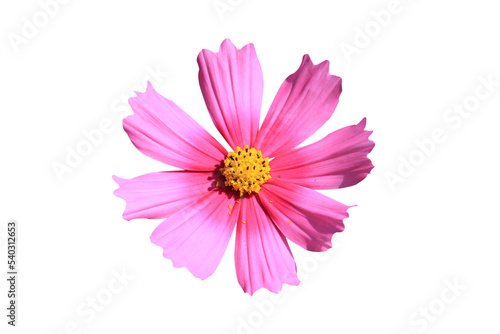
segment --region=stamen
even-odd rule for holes
[[[220,168],[220,169],[226,180],[224,185],[232,187],[235,191],[239,192],[241,197],[246,193],[250,194],[254,192],[258,193],[261,187],[261,185],[271,178],[270,174],[269,158],[262,158],[262,151],[251,148],[246,144],[243,149],[238,146],[236,150],[229,153],[224,161],[224,167]],[[255,169],[257,165],[259,168]]]

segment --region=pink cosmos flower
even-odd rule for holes
[[[324,251],[331,248],[332,235],[344,229],[343,219],[348,217],[347,206],[319,193],[315,189],[334,189],[355,185],[369,174],[373,166],[367,155],[375,145],[368,138],[372,131],[364,131],[366,120],[333,132],[317,142],[300,148],[295,148],[322,126],[332,115],[337,105],[341,91],[341,78],[329,74],[329,61],[314,65],[308,55],[304,56],[298,70],[287,78],[280,87],[259,130],[260,114],[263,91],[263,76],[253,43],[238,49],[226,38],[217,53],[202,49],[198,57],[200,87],[212,120],[233,151],[228,153],[208,132],[173,102],[158,94],[149,82],[146,91],[128,100],[134,113],[123,121],[124,128],[133,143],[144,155],[184,170],[152,173],[127,180],[113,176],[119,187],[114,194],[127,201],[123,218],[129,220],[137,218],[165,219],[152,233],[151,242],[163,248],[164,257],[170,259],[175,267],[186,267],[196,278],[205,279],[214,273],[236,227],[235,263],[238,282],[246,293],[252,294],[261,287],[277,293],[283,284],[298,285],[296,265],[286,239],[310,251]]]

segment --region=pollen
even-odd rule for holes
[[[224,167],[220,168],[221,171],[225,178],[225,186],[232,187],[235,191],[239,192],[241,197],[245,194],[258,193],[261,188],[261,185],[271,178],[270,174],[269,157],[264,158],[261,151],[254,148],[250,148],[247,144],[243,149],[238,146],[236,150],[229,153],[224,161]]]

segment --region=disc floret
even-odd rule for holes
[[[258,193],[261,188],[261,185],[271,178],[270,174],[269,157],[264,158],[261,151],[254,148],[250,148],[247,144],[243,149],[238,146],[235,151],[229,152],[224,162],[224,167],[220,168],[221,171],[225,178],[225,186],[232,187],[235,191],[239,192],[241,197],[245,194]]]

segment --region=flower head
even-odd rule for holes
[[[299,69],[285,80],[279,89],[260,129],[259,125],[263,90],[263,75],[252,43],[239,50],[226,38],[217,54],[203,49],[198,56],[200,87],[209,113],[216,127],[234,151],[228,152],[201,126],[173,102],[158,94],[149,82],[145,92],[129,100],[134,113],[123,121],[124,128],[134,145],[145,155],[184,170],[145,174],[129,180],[113,177],[120,187],[114,193],[127,202],[123,219],[147,218],[164,220],[152,233],[151,242],[163,248],[163,255],[177,267],[185,267],[196,277],[205,279],[215,271],[226,249],[233,231],[236,226],[235,262],[237,278],[244,291],[251,294],[262,287],[278,293],[284,284],[298,285],[297,270],[287,239],[310,251],[324,251],[331,248],[332,235],[344,229],[343,219],[348,217],[347,206],[319,193],[317,189],[335,189],[357,184],[369,174],[373,166],[367,155],[375,145],[368,138],[372,131],[364,131],[366,120],[333,132],[317,142],[300,148],[295,148],[308,138],[330,118],[336,108],[341,91],[341,78],[329,74],[328,60],[314,66],[308,55],[304,56]]]

